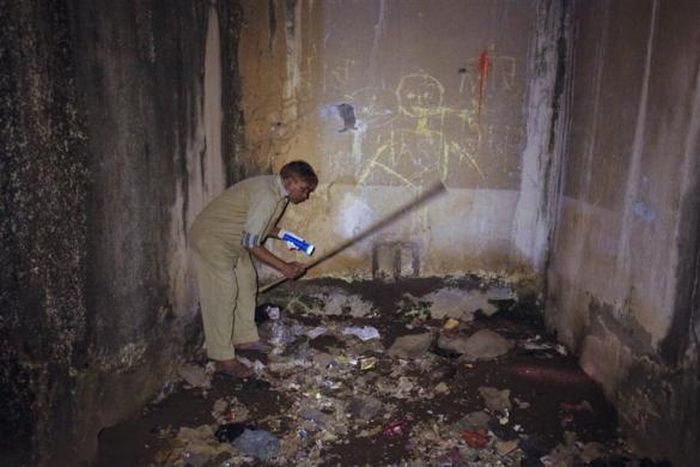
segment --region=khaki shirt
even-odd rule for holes
[[[238,256],[244,249],[261,245],[274,227],[288,205],[288,198],[279,175],[265,175],[246,179],[232,186],[209,203],[194,221],[191,231],[191,242],[194,249],[203,256],[215,255]]]

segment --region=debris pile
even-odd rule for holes
[[[204,397],[210,404],[209,422],[196,426],[168,427],[159,430],[158,452],[153,464],[186,466],[237,465],[258,461],[274,465],[315,465],[325,463],[386,465],[402,463],[413,465],[573,465],[611,456],[629,456],[615,435],[614,414],[594,384],[585,378],[563,348],[539,335],[543,329],[509,321],[507,313],[498,312],[488,297],[513,301],[514,294],[500,286],[494,290],[479,290],[477,298],[465,301],[463,314],[454,288],[431,294],[440,299],[438,317],[414,315],[416,299],[403,299],[394,316],[377,316],[376,309],[357,299],[372,315],[350,311],[330,317],[323,315],[322,300],[294,298],[295,303],[306,303],[304,313],[292,312],[289,306],[268,307],[258,318],[261,336],[274,347],[268,355],[246,353],[240,359],[256,371],[256,378],[242,382],[211,376],[211,368],[186,366],[179,372],[193,397]],[[474,309],[475,304],[489,302],[488,314]],[[344,303],[354,303],[346,293],[340,295]],[[445,310],[447,302],[456,310]]]

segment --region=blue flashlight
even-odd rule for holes
[[[306,255],[311,256],[315,249],[314,245],[310,244],[302,238],[297,235],[285,230],[281,230],[279,233],[278,238],[287,243],[288,247],[293,250],[298,250],[304,252]]]

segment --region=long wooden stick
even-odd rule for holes
[[[403,206],[354,237],[346,241],[341,243],[323,255],[306,266],[306,270],[310,269],[322,263],[335,256],[346,249],[361,241],[426,203],[433,198],[446,192],[446,188],[443,183],[438,181],[414,200]],[[260,288],[258,292],[263,293],[289,280],[288,278],[282,277]]]

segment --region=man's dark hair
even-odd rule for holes
[[[314,188],[318,185],[318,178],[312,166],[303,160],[296,160],[288,163],[283,166],[280,172],[281,179],[286,179],[292,176],[296,176]]]

